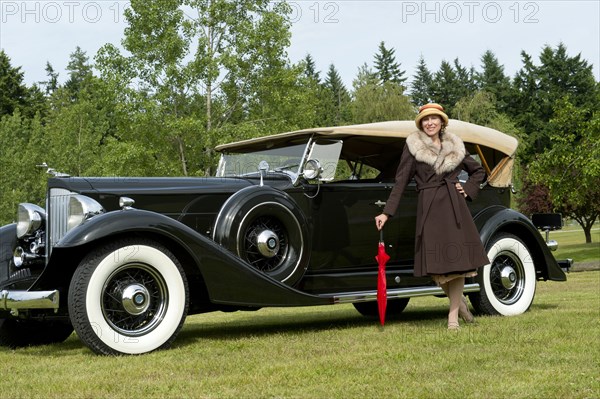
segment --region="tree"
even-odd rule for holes
[[[359,69],[356,77],[353,81],[353,100],[350,105],[351,119],[351,123],[367,123],[394,120],[412,119],[415,115],[414,107],[411,105],[410,100],[404,93],[405,87],[391,80],[384,82],[380,80],[378,73],[371,70],[365,62]]]
[[[209,160],[203,171],[211,173],[212,149],[218,138],[217,131],[231,117],[264,106],[281,92],[277,85],[285,81],[283,90],[290,84],[295,84],[295,77],[290,78],[290,71],[285,62],[285,50],[290,38],[289,6],[282,2],[274,6],[268,1],[187,0],[146,2],[142,0],[133,0],[124,15],[128,23],[122,45],[132,56],[124,57],[114,46],[108,45],[102,48],[96,59],[104,76],[110,76],[121,84],[133,80],[139,83],[142,92],[159,105],[159,111],[172,129],[164,129],[172,144],[178,150],[183,174],[188,174],[190,169],[188,153],[192,143],[206,152],[204,159]],[[204,98],[204,105],[199,109],[196,101]],[[202,121],[202,129],[198,131],[196,121]],[[249,103],[262,94],[265,98]]]
[[[458,94],[460,98],[471,95],[477,90],[477,86],[475,82],[475,77],[476,73],[473,67],[468,69],[460,64],[460,63],[457,57],[454,61],[454,67],[458,84]]]
[[[36,164],[42,162],[47,148],[42,141],[44,135],[43,128],[39,115],[31,118],[22,115],[19,107],[10,115],[5,115],[0,120],[0,168],[2,175],[0,179],[0,224],[3,225],[14,221],[16,214],[16,204],[23,202],[30,202],[43,206],[46,180],[42,169],[36,168]]]
[[[325,80],[323,84],[328,98],[328,107],[330,110],[329,116],[327,122],[331,125],[339,125],[345,122],[349,119],[349,110],[350,96],[338,72],[333,64],[330,64]]]
[[[481,72],[475,74],[475,78],[478,88],[492,94],[496,100],[496,107],[499,112],[506,112],[510,96],[511,83],[509,77],[504,74],[504,66],[500,64],[494,53],[490,50],[488,50],[481,56]]]
[[[556,210],[574,219],[580,224],[584,231],[587,243],[591,243],[591,229],[595,221],[600,215],[600,109],[588,109],[571,103],[570,97],[566,96],[557,102],[554,108],[554,116],[549,123],[549,138],[551,145],[549,149],[537,155],[536,159],[531,163],[530,173],[534,182],[548,187],[550,198]]]
[[[379,80],[377,76],[377,73],[372,70],[365,62],[361,67],[358,68],[358,72],[356,77],[352,83],[355,93],[359,88],[368,84],[372,84],[375,85],[379,83]]]
[[[58,81],[59,73],[57,73],[49,62],[46,62],[46,67],[45,69],[48,80],[43,82],[39,82],[40,86],[44,87],[44,91],[46,95],[50,95],[57,90],[59,86]]]
[[[519,195],[516,199],[519,211],[525,215],[530,216],[535,213],[553,213],[555,208],[551,201],[551,200],[548,188],[542,184],[533,182],[528,174],[522,177],[522,186],[519,191]]]
[[[432,96],[433,75],[429,70],[424,59],[423,55],[421,55],[418,62],[415,75],[413,76],[413,80],[411,84],[411,100],[414,105],[419,106],[432,102],[431,96]]]
[[[544,47],[540,55],[540,65],[535,65],[530,55],[524,52],[521,53],[523,66],[515,75],[508,112],[515,121],[527,134],[528,150],[524,157],[525,162],[532,160],[536,153],[544,152],[552,146],[548,124],[553,117],[556,100],[568,94],[570,103],[576,106],[591,109],[596,109],[600,107],[598,92],[599,88],[596,82],[590,65],[578,55],[574,57],[569,57],[565,46],[561,42],[555,50],[549,46]]]
[[[442,61],[440,68],[434,75],[431,97],[434,102],[439,103],[443,105],[448,115],[452,117],[452,111],[454,106],[462,96],[463,92],[463,88],[461,87],[459,78],[456,72],[448,61]]]
[[[70,58],[67,67],[69,78],[65,83],[64,87],[70,94],[74,100],[89,81],[93,75],[92,71],[92,67],[89,62],[89,59],[84,51],[78,46],[77,46],[75,51],[70,54]],[[48,63],[46,69],[48,73]]]
[[[317,71],[312,55],[308,54],[299,64],[302,72],[299,77],[299,85],[296,89],[298,92],[297,96],[301,96],[304,98],[299,98],[295,97],[299,102],[295,104],[296,108],[291,114],[297,116],[303,113],[302,123],[297,127],[304,128],[327,125],[331,119],[329,117],[329,112],[332,108],[330,101],[330,93],[321,81],[320,71]]]
[[[25,109],[28,105],[28,99],[29,91],[26,85],[23,83],[24,75],[20,67],[12,67],[10,59],[4,50],[0,50],[0,118],[4,115],[11,115],[18,108]]]
[[[320,72],[316,70],[316,66],[314,61],[311,55],[307,54],[304,59],[303,61],[304,71],[304,76],[309,79],[311,79],[318,84],[319,82],[320,84]]]
[[[367,123],[391,120],[398,120],[413,119],[415,116],[415,111],[408,97],[403,94],[403,87],[388,81],[382,85],[371,82],[363,85],[357,88],[354,93],[354,100],[351,106],[353,123]]]
[[[486,91],[478,91],[470,95],[461,98],[454,107],[454,114],[457,119],[492,128],[520,139],[521,134],[518,129],[508,116],[502,113],[497,110],[496,99],[494,95]]]
[[[407,79],[403,76],[406,72],[400,70],[400,64],[396,62],[393,48],[390,49],[386,48],[383,40],[378,47],[379,52],[375,54],[375,71],[381,83],[392,82],[399,85],[403,84]]]

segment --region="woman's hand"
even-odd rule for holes
[[[456,184],[455,182],[455,186],[458,192],[466,198],[468,196],[464,190],[464,189],[461,184],[462,183],[457,182]]]
[[[386,214],[383,214],[383,213],[375,217],[376,228],[379,230],[381,230],[382,229],[389,218],[390,217]]]

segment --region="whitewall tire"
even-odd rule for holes
[[[166,347],[173,341],[181,328],[187,314],[188,304],[188,287],[184,272],[178,261],[168,249],[157,243],[147,240],[123,240],[95,250],[83,260],[74,275],[69,291],[69,314],[75,330],[84,343],[97,353],[106,354],[140,354]]]
[[[471,301],[478,312],[485,314],[509,316],[521,314],[529,309],[534,299],[536,288],[536,272],[532,257],[526,245],[517,237],[511,234],[503,233],[493,237],[487,246],[487,254],[491,263],[480,268],[476,280],[480,286],[480,293],[470,295]]]

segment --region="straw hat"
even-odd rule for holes
[[[424,117],[432,115],[436,115],[440,117],[443,121],[446,126],[448,125],[448,116],[446,115],[442,106],[436,103],[430,103],[424,105],[419,108],[419,112],[415,120],[415,123],[418,129],[421,129],[421,121]]]

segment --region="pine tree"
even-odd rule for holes
[[[45,69],[48,79],[47,81],[39,82],[42,87],[43,85],[45,94],[49,95],[55,92],[58,88],[58,81],[59,73],[57,73],[49,62],[46,62],[46,67]]]
[[[592,107],[597,105],[597,97],[589,94],[595,93],[597,85],[593,74],[592,67],[586,60],[581,59],[581,54],[571,57],[567,54],[567,50],[564,44],[560,43],[554,50],[549,46],[544,47],[540,55],[540,65],[538,69],[539,85],[539,89],[547,99],[543,103],[542,115],[549,119],[554,113],[554,107],[557,98],[568,95],[573,105],[577,106]]]
[[[510,115],[527,135],[527,142],[523,149],[524,162],[529,162],[535,155],[543,152],[552,146],[549,136],[548,125],[555,113],[554,106],[558,99],[568,95],[570,103],[576,106],[592,110],[600,108],[600,85],[596,82],[590,65],[578,55],[574,57],[569,57],[565,46],[561,43],[554,49],[548,45],[541,51],[539,66],[534,64],[531,56],[525,52],[521,52],[523,66],[517,73],[514,78],[508,111]]]
[[[508,102],[510,99],[510,78],[504,74],[504,66],[500,64],[498,60],[492,51],[487,50],[481,58],[482,65],[481,66],[482,71],[476,74],[475,77],[478,88],[492,94],[496,100],[496,107],[499,112],[504,112],[507,110]]]
[[[66,69],[69,73],[69,78],[64,85],[72,97],[73,98],[77,98],[78,94],[85,86],[92,76],[92,67],[89,63],[89,59],[84,51],[77,45],[75,52],[70,54],[70,59]]]
[[[431,97],[433,101],[444,106],[447,114],[451,116],[454,105],[460,100],[463,89],[456,72],[448,61],[442,61],[440,68],[434,75]]]
[[[432,94],[433,75],[428,69],[425,61],[423,55],[421,55],[418,62],[415,75],[413,76],[413,80],[411,84],[411,100],[414,105],[419,106],[432,102],[431,98]]]
[[[313,79],[315,82],[320,83],[320,72],[316,70],[316,66],[314,61],[311,55],[307,54],[303,60],[304,64],[304,76],[305,76],[310,79]]]
[[[457,88],[459,99],[464,97],[473,95],[477,90],[477,86],[475,80],[475,75],[476,73],[473,67],[468,69],[460,64],[460,63],[457,57],[454,61],[454,67],[456,75],[458,82],[458,86]]]
[[[348,114],[348,106],[350,102],[350,96],[338,72],[332,63],[329,68],[323,85],[329,97],[329,104],[332,108],[332,112],[328,118],[333,124],[338,125],[347,120]]]
[[[28,105],[28,101],[29,91],[26,85],[23,84],[24,74],[20,69],[20,67],[12,67],[10,59],[4,50],[0,50],[0,118],[4,115],[12,115],[16,108],[26,108]]]
[[[382,41],[379,46],[379,53],[375,54],[375,67],[376,73],[381,82],[381,83],[392,82],[401,85],[406,81],[406,77],[404,77],[405,71],[400,71],[400,64],[396,62],[393,48],[389,49],[386,48],[384,42]]]

